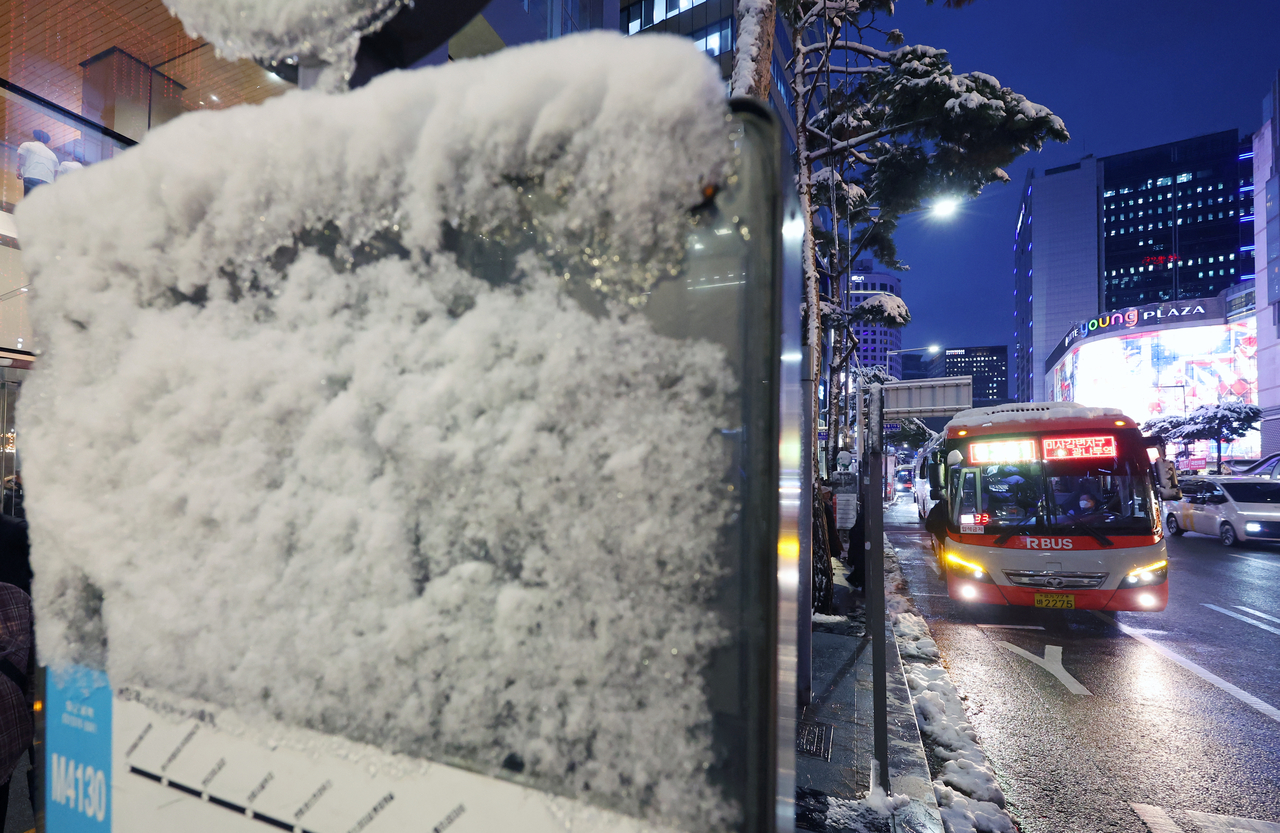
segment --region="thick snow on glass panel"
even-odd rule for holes
[[[354,55],[354,43],[363,33],[377,28],[403,4],[404,0],[163,0],[171,13],[182,20],[187,31],[193,37],[202,37],[214,44],[228,58],[257,58],[278,60],[297,55],[314,56],[330,61],[343,51]]]
[[[155,130],[136,148],[33,195],[19,212],[43,360],[21,403],[42,661],[105,663],[115,685],[144,685],[422,757],[460,764],[689,829],[719,829],[737,813],[708,782],[710,715],[701,672],[727,634],[706,605],[721,567],[736,496],[724,479],[737,383],[719,346],[658,335],[634,305],[680,262],[689,213],[730,156],[718,71],[686,39],[590,34],[421,72],[391,74],[345,96],[295,92],[258,106],[191,114]]]

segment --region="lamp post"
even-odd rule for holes
[[[936,345],[931,345],[927,347],[906,348],[889,350],[885,353],[894,354],[922,351],[926,351],[932,353],[936,353],[940,351],[940,346]]]

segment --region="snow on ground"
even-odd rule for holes
[[[940,655],[924,619],[916,613],[893,549],[886,539],[886,585],[893,588],[886,599],[886,609],[893,626],[923,741],[933,757],[944,761],[941,773],[934,772],[934,790],[947,833],[1016,833],[1017,829],[1005,808],[1005,799],[982,749],[976,732],[969,723],[964,710],[964,697],[955,687],[939,660]]]
[[[680,258],[690,208],[730,155],[719,71],[684,38],[594,34],[501,52],[482,60],[385,77],[344,96],[297,91],[257,106],[188,114],[150,133],[138,147],[37,192],[18,209],[42,362],[20,401],[41,662],[105,664],[115,686],[145,686],[415,756],[461,764],[690,830],[721,830],[737,812],[708,781],[710,713],[700,672],[725,635],[708,606],[735,500],[724,484],[727,450],[719,438],[737,385],[720,347],[662,337],[629,306]]]

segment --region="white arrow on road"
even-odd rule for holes
[[[1079,695],[1093,695],[1090,691],[1066,671],[1062,664],[1062,647],[1053,645],[1046,645],[1044,658],[1038,657],[1021,648],[1004,641],[998,641],[997,644],[1043,668],[1055,676],[1071,693]]]

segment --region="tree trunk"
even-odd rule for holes
[[[767,102],[772,82],[772,56],[775,34],[775,0],[739,0],[737,11],[737,28],[738,36],[735,48],[733,72],[731,78],[731,95],[744,96]]]
[[[805,336],[807,347],[802,374],[813,381],[811,398],[807,406],[813,417],[811,427],[811,458],[808,462],[816,480],[818,471],[818,420],[821,413],[820,409],[817,383],[821,376],[821,317],[818,275],[813,227],[814,213],[812,202],[812,166],[806,162],[808,152],[809,136],[806,126],[806,107],[807,91],[804,85],[804,73],[799,71],[804,59],[799,57],[793,86],[796,114],[798,159],[797,182],[801,212],[804,223],[804,235],[802,247],[802,264],[805,286],[805,307],[807,311],[807,326]],[[794,34],[793,46],[796,56],[803,55],[803,29],[797,28]]]

